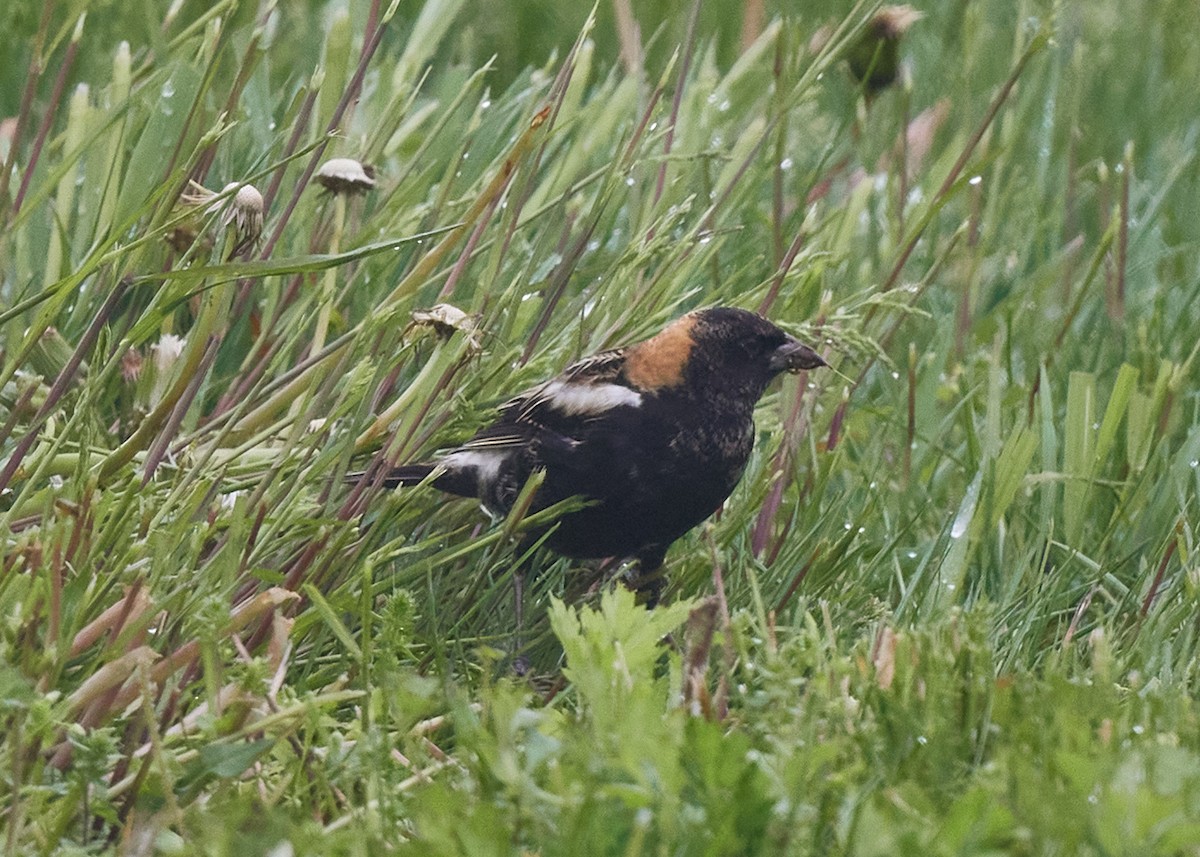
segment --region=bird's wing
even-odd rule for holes
[[[642,394],[629,385],[623,377],[626,353],[624,348],[598,353],[571,365],[557,376],[519,395],[501,407],[501,423],[531,424],[570,436],[581,423],[603,417],[616,408],[641,406]]]
[[[480,452],[496,452],[501,453],[521,448],[528,444],[537,433],[537,425],[511,421],[501,421],[480,429],[477,433],[457,449]]]
[[[445,455],[439,463],[445,473],[434,484],[443,490],[466,495],[479,494],[495,509],[506,510],[513,494],[535,468],[547,466],[571,466],[585,435],[585,427],[605,418],[641,406],[642,394],[623,381],[625,351],[620,349],[599,354],[573,364],[557,376],[502,404],[497,420]]]
[[[625,365],[627,348],[618,348],[601,352],[582,359],[568,366],[557,378],[564,380],[577,380],[588,383],[618,382]]]

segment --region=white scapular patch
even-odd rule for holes
[[[500,452],[487,452],[471,450],[465,450],[452,453],[441,460],[440,465],[449,470],[460,471],[474,471],[474,475],[477,482],[481,486],[493,482],[497,477],[502,463],[507,454]]]
[[[600,414],[619,406],[638,407],[643,403],[641,394],[625,386],[609,383],[589,384],[554,381],[547,385],[538,397],[566,415],[579,415]]]

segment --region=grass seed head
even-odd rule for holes
[[[375,187],[374,168],[351,158],[335,158],[327,161],[320,167],[315,176],[316,181],[331,193],[338,194],[352,194],[363,193]]]

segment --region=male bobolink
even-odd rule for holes
[[[502,405],[498,419],[436,462],[392,468],[383,481],[390,487],[415,484],[429,478],[434,486],[452,494],[480,498],[488,512],[507,514],[530,475],[539,468],[546,473],[529,510],[535,512],[572,497],[585,497],[591,504],[561,516],[546,543],[555,551],[571,558],[633,557],[639,561],[639,584],[651,604],[657,600],[661,585],[660,566],[671,543],[719,509],[741,478],[753,446],[755,405],[775,375],[827,365],[817,353],[758,315],[741,309],[720,307],[689,312],[646,341],[593,355]]]
[[[852,77],[865,88],[868,101],[894,83],[898,77],[900,66],[900,42],[911,26],[922,17],[922,13],[907,5],[888,5],[880,8],[871,18],[857,40],[848,48],[847,57]]]

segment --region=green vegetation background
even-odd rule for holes
[[[902,82],[867,102],[842,61],[876,7],[868,3],[601,3],[594,12],[555,3],[133,4],[5,3],[0,90],[0,282],[0,805],[4,854],[1200,854],[1200,724],[1197,707],[1200,249],[1200,53],[1193,0],[930,2],[903,41]],[[646,336],[687,308],[720,302],[758,309],[825,350],[838,371],[785,379],[760,405],[758,449],[725,512],[672,549],[668,605],[648,614],[596,569],[540,556],[523,648],[536,677],[512,677],[514,520],[490,524],[470,502],[343,481],[379,454],[406,461],[462,439],[504,399],[581,355]],[[329,157],[355,157],[375,168],[374,188],[352,196],[321,190],[311,175]],[[444,302],[470,314],[456,325],[414,324],[413,313]],[[235,193],[252,183],[264,197],[263,233],[254,240],[254,197]]]

